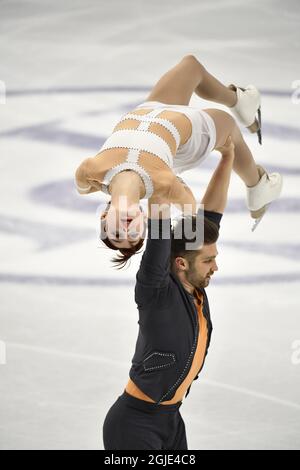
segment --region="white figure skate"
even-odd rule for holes
[[[254,231],[272,202],[279,197],[282,189],[283,180],[281,175],[278,173],[274,173],[268,174],[262,166],[258,165],[257,166],[261,178],[255,186],[251,187],[247,187],[247,206],[250,211],[251,217],[255,219],[255,222],[251,230]]]
[[[262,144],[261,125],[261,101],[260,94],[257,88],[253,85],[249,85],[245,88],[238,87],[232,84],[228,87],[237,93],[237,102],[234,106],[229,108],[232,113],[240,123],[247,127],[251,133],[257,133],[259,143]]]

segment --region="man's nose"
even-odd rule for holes
[[[218,271],[218,266],[215,260],[214,262],[214,266],[213,267],[214,271]]]

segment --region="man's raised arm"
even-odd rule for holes
[[[204,206],[204,211],[215,212],[223,215],[226,206],[228,190],[231,176],[234,157],[234,144],[229,136],[224,146],[217,148],[217,150],[221,152],[222,156],[220,161],[212,176],[201,202]]]
[[[171,227],[170,204],[164,202],[156,197],[148,198],[148,232],[146,246],[142,256],[139,270],[136,276],[137,285],[143,285],[149,287],[164,287],[168,284],[169,278],[169,269],[171,245]]]

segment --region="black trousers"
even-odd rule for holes
[[[186,437],[185,425],[179,410],[182,402],[171,405],[157,405],[153,403],[138,399],[130,395],[124,390],[123,394],[119,396],[107,413],[103,426],[103,441],[105,450],[145,450],[149,449],[156,450],[188,450]]]

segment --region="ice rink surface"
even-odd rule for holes
[[[0,449],[102,449],[102,423],[109,408],[122,392],[127,382],[138,329],[138,314],[133,294],[135,276],[141,255],[136,256],[128,269],[116,273],[110,265],[111,252],[97,242],[97,206],[107,198],[102,192],[82,197],[75,190],[73,180],[75,169],[84,158],[95,155],[121,116],[143,101],[161,75],[188,53],[194,54],[208,70],[226,84],[254,84],[262,91],[263,146],[259,147],[256,137],[243,131],[256,160],[270,171],[280,171],[285,180],[281,199],[273,205],[255,232],[250,232],[251,220],[245,207],[245,189],[241,180],[233,174],[219,241],[218,271],[207,290],[214,328],[211,345],[204,369],[180,409],[186,425],[189,449],[300,449],[300,265],[299,215],[300,205],[300,87],[300,40],[300,6],[298,1],[257,0],[151,1],[42,0],[1,1],[0,81],[1,87],[0,122],[0,260],[0,359],[7,364],[0,365]],[[182,175],[197,195],[201,195],[219,159],[218,152],[213,152],[203,165]],[[194,95],[190,103],[204,108],[216,106]]]

